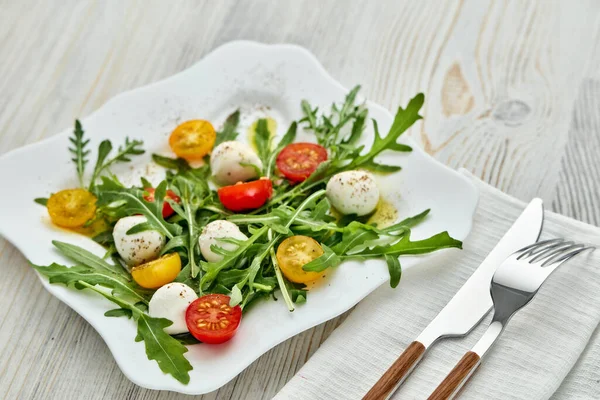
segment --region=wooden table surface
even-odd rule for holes
[[[491,184],[523,200],[540,195],[551,209],[596,225],[600,222],[600,3],[596,1],[348,1],[302,0],[268,1],[50,1],[0,0],[0,154],[46,138],[72,125],[73,118],[86,116],[118,93],[170,76],[192,65],[217,46],[233,39],[249,39],[270,43],[293,42],[311,50],[330,73],[348,87],[361,82],[364,96],[391,109],[419,91],[426,92],[425,123],[410,132],[430,154],[453,168],[464,167]],[[127,380],[118,368],[100,337],[81,317],[46,292],[22,255],[4,240],[0,239],[0,399],[179,399],[187,396],[141,389]],[[229,384],[202,399],[269,399],[286,383],[343,320],[343,316],[290,339],[265,354]]]

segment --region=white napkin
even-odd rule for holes
[[[464,250],[448,250],[431,257],[427,263],[406,271],[399,286],[395,290],[385,286],[378,289],[359,304],[343,323],[279,393],[276,399],[360,399],[399,355],[418,335],[454,295],[523,210],[526,205],[471,176],[480,190],[480,200],[472,231],[464,244]],[[556,270],[544,284],[532,303],[517,313],[463,391],[459,399],[521,399],[526,400],[549,399],[600,399],[600,346],[585,348],[590,343],[600,344],[596,330],[600,321],[600,250],[578,255]],[[443,340],[434,345],[393,398],[399,399],[426,399],[461,357],[482,335],[490,320],[490,314],[467,338]],[[594,245],[600,249],[600,229],[596,227],[546,211],[542,238],[562,237]]]

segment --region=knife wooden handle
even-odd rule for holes
[[[397,388],[410,373],[414,367],[421,359],[425,352],[425,347],[420,341],[413,341],[392,365],[369,391],[363,398],[363,400],[380,400],[387,399]]]
[[[463,357],[429,397],[428,400],[448,400],[453,399],[468,380],[480,364],[480,356],[472,351],[468,351]]]

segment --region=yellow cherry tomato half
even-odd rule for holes
[[[200,160],[212,150],[216,139],[216,133],[214,127],[209,121],[203,120],[190,120],[179,125],[171,134],[169,140],[169,144],[171,148],[176,155],[189,161]]]
[[[288,238],[281,242],[277,250],[276,256],[280,269],[287,279],[293,282],[300,283],[306,283],[315,280],[321,276],[319,272],[305,271],[301,268],[306,264],[322,255],[325,252],[317,241],[309,237],[301,235],[296,235]]]
[[[177,276],[181,270],[181,260],[178,253],[169,253],[160,258],[140,265],[132,268],[131,274],[136,283],[142,287],[150,289],[156,289],[173,281]]]
[[[53,223],[58,226],[66,228],[78,228],[83,226],[84,224],[95,216],[96,208],[96,197],[86,189],[66,189],[53,194],[48,200],[47,205],[48,212]]]

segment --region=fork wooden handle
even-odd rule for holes
[[[422,357],[426,350],[424,345],[418,341],[413,341],[392,365],[369,391],[363,398],[363,400],[380,400],[387,399],[410,373],[414,367]]]
[[[451,371],[430,396],[427,400],[449,400],[454,398],[480,364],[480,356],[472,351],[468,351]]]

